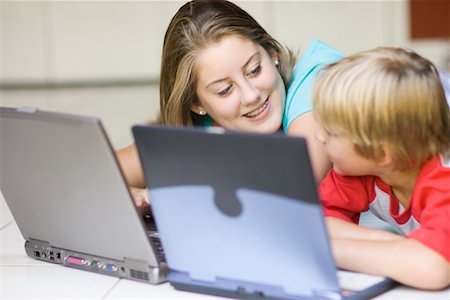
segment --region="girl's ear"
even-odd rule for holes
[[[279,56],[277,52],[276,51],[272,51],[271,54],[271,58],[276,67],[278,67],[280,64],[279,60]]]
[[[192,104],[190,108],[190,110],[194,113],[199,115],[202,116],[206,115],[206,112],[201,105],[197,104]]]

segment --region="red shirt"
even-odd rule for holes
[[[438,252],[450,262],[450,152],[445,155],[439,155],[428,161],[421,167],[415,185],[408,207],[404,208],[391,192],[391,188],[377,177],[371,176],[352,177],[339,175],[332,168],[319,187],[319,193],[324,206],[325,216],[332,216],[358,224],[360,213],[370,209],[378,217],[389,223],[400,233],[416,240]]]

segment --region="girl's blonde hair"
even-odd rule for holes
[[[380,158],[383,153],[383,147],[388,147],[393,156],[398,168],[402,169],[416,166],[433,156],[450,148],[450,112],[437,70],[432,63],[414,52],[398,48],[378,48],[373,50],[355,54],[325,68],[318,77],[313,94],[315,114],[326,131],[332,133],[349,135],[353,140],[355,151],[364,157],[372,159]]]
[[[295,58],[291,51],[272,38],[249,14],[231,2],[220,0],[193,0],[182,6],[172,19],[166,32],[163,46],[160,79],[160,114],[158,122],[166,125],[183,126],[189,126],[203,123],[201,119],[208,116],[199,116],[191,112],[190,107],[198,101],[196,93],[196,75],[195,64],[198,53],[209,44],[219,42],[224,36],[237,35],[250,40],[262,46],[270,55],[277,54],[279,62],[278,69],[287,87],[295,60]],[[239,53],[230,53],[230,55],[239,55]]]

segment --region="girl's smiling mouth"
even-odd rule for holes
[[[269,110],[269,99],[267,99],[261,106],[254,110],[250,112],[243,115],[245,117],[253,119],[257,119],[259,120],[265,117]]]

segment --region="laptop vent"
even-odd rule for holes
[[[146,281],[149,281],[149,274],[146,272],[136,270],[132,269],[130,269],[130,276],[133,278]]]

